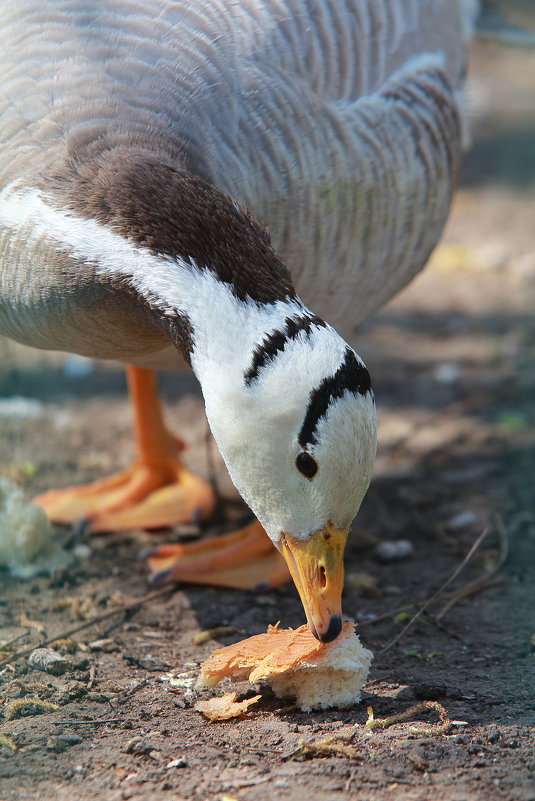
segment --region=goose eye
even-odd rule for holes
[[[318,465],[314,458],[308,452],[302,452],[297,455],[295,463],[297,468],[303,475],[309,479],[313,479],[318,471]]]

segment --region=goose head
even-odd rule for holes
[[[302,601],[310,630],[317,638],[325,642],[335,639],[341,631],[342,620],[343,556],[350,525],[358,510],[370,482],[376,451],[375,406],[368,373],[362,361],[333,329],[303,307],[293,303],[293,308],[272,308],[268,314],[271,318],[286,314],[276,327],[268,331],[251,351],[249,363],[240,375],[232,369],[212,370],[209,377],[201,378],[210,425],[235,485],[285,559]]]

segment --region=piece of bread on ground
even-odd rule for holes
[[[342,633],[335,641],[325,644],[318,642],[305,624],[295,630],[269,626],[267,632],[217,650],[201,665],[201,673],[196,687],[212,687],[227,676],[238,681],[247,679],[252,683],[261,679],[267,681],[277,696],[282,698],[295,697],[297,705],[304,710],[350,706],[360,700],[360,690],[367,676],[373,654],[362,646],[354,630],[354,624],[347,620],[343,625]]]
[[[256,703],[261,699],[261,695],[257,695],[242,701],[237,701],[237,694],[234,692],[229,692],[221,696],[212,698],[206,701],[200,701],[195,704],[195,710],[202,712],[210,721],[217,721],[226,720],[240,716],[247,711],[250,706]]]

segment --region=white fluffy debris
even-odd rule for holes
[[[4,418],[33,419],[37,418],[44,413],[45,407],[41,401],[35,399],[18,396],[14,396],[0,399],[0,417]]]
[[[41,574],[52,573],[55,569],[69,564],[72,558],[55,540],[53,530],[43,510],[26,499],[22,490],[16,483],[0,476],[0,567],[5,567],[15,577],[26,579]]]
[[[71,662],[63,656],[52,649],[48,648],[38,648],[31,652],[28,658],[28,664],[33,668],[55,675],[61,675],[72,668]]]

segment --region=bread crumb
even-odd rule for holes
[[[261,695],[256,695],[240,702],[236,701],[237,694],[234,692],[230,692],[219,697],[215,697],[205,701],[199,701],[194,708],[202,713],[211,721],[216,721],[225,720],[240,716],[247,711],[248,707],[260,700]]]

